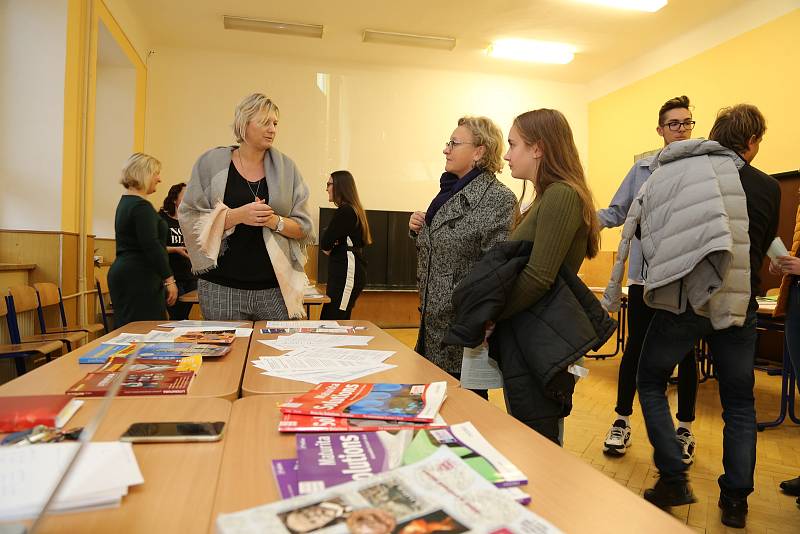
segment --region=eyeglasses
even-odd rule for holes
[[[452,151],[455,148],[461,145],[475,145],[475,143],[468,142],[454,141],[452,139],[445,143],[445,148]]]
[[[679,131],[682,126],[685,130],[690,131],[695,127],[696,121],[691,120],[689,121],[680,122],[676,121],[673,121],[666,123],[661,127],[666,126],[670,129],[668,130],[675,132]]]
[[[326,191],[334,185],[333,182],[327,182],[326,185]]]

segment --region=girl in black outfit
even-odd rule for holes
[[[159,214],[167,224],[169,231],[166,248],[168,253],[169,263],[174,275],[178,290],[179,296],[197,289],[197,280],[191,272],[191,264],[177,216],[177,210],[182,200],[186,185],[182,182],[171,186]],[[166,307],[171,320],[182,320],[187,319],[191,310],[192,303],[178,301],[174,305]]]
[[[366,282],[366,264],[363,258],[363,247],[372,243],[369,227],[365,212],[360,202],[352,173],[345,170],[332,172],[327,183],[328,200],[336,205],[337,209],[330,224],[325,230],[320,240],[320,250],[330,256],[326,294],[332,299],[330,303],[323,305],[320,318],[323,320],[350,319],[352,309]]]

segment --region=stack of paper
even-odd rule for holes
[[[272,357],[262,357],[252,362],[257,368],[264,370],[265,375],[317,384],[321,382],[337,382],[350,381],[371,374],[394,368],[396,366],[383,363],[385,359],[393,355],[395,351],[386,351],[313,346],[301,346],[282,356]],[[332,336],[336,337],[355,337],[353,336]]]
[[[274,348],[278,350],[286,351],[306,347],[332,347],[355,346],[367,346],[369,342],[373,339],[373,336],[349,335],[317,333],[296,333],[289,335],[283,335],[279,336],[274,340],[259,340],[260,343]]]
[[[130,443],[114,442],[96,442],[87,444],[78,461],[72,468],[53,505],[53,511],[71,512],[119,506],[123,496],[127,495],[129,486],[142,484],[144,481]],[[0,501],[0,520],[18,520],[32,518],[38,515],[78,447],[78,443],[51,443],[20,447],[0,447],[0,493],[3,497]]]

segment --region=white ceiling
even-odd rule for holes
[[[463,70],[515,75],[578,83],[587,83],[653,50],[675,42],[684,34],[754,0],[673,0],[657,13],[616,10],[588,5],[576,0],[404,0],[393,2],[382,0],[303,0],[281,1],[253,0],[127,0],[130,11],[138,17],[154,49],[164,46],[272,55],[285,59],[368,63],[381,65]],[[576,45],[578,51],[573,62],[567,65],[542,65],[489,58],[482,52],[491,41],[502,36],[566,42]],[[324,24],[324,39],[316,39],[227,30],[222,27],[222,14],[291,22]],[[361,31],[366,28],[408,33],[456,37],[458,46],[452,51],[431,50],[393,45],[361,43]]]

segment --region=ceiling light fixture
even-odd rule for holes
[[[572,61],[574,57],[574,47],[563,43],[516,39],[501,39],[492,43],[486,51],[489,56],[498,58],[522,61],[556,64],[566,64]]]
[[[377,30],[365,29],[362,34],[362,42],[402,45],[447,50],[452,50],[456,45],[456,39],[451,37],[433,36],[381,31]]]
[[[324,27],[321,25],[283,22],[241,17],[224,15],[223,18],[223,24],[225,29],[239,30],[297,36],[316,38],[322,38]]]
[[[656,12],[668,4],[668,0],[579,0],[580,2],[598,5],[606,7],[621,9],[633,10],[649,12]]]

